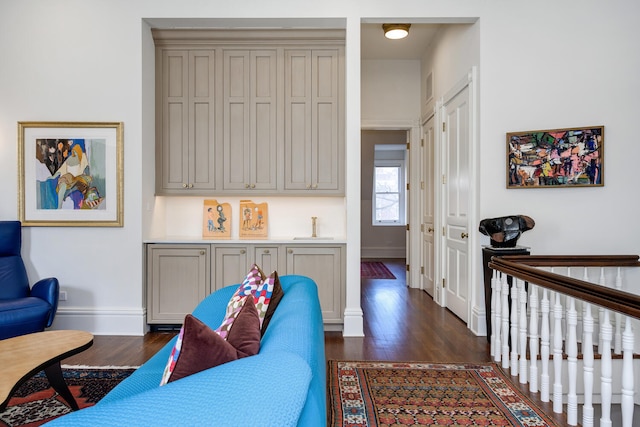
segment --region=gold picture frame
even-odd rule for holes
[[[61,226],[122,227],[124,219],[123,122],[18,122],[18,202],[19,218],[23,226]]]
[[[604,126],[588,126],[583,127],[539,130],[507,133],[506,137],[507,157],[507,189],[524,188],[553,188],[598,187],[604,185]]]

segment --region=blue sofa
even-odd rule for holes
[[[262,338],[259,354],[224,364],[160,386],[161,377],[176,337],[94,406],[61,417],[50,422],[46,426],[233,426],[310,426],[326,426],[326,377],[323,324],[316,283],[308,277],[291,275],[279,277],[284,294]],[[238,285],[222,288],[203,300],[192,314],[213,329],[220,325],[228,302]]]

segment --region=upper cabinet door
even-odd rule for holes
[[[223,190],[244,191],[260,190],[277,191],[277,173],[278,169],[277,148],[277,52],[274,48],[264,50],[224,50],[224,126],[223,149],[224,171]]]
[[[339,193],[344,191],[344,126],[343,91],[341,87],[343,83],[342,72],[343,50],[339,48],[330,49],[285,49],[285,190],[317,192]]]
[[[157,52],[159,60],[157,79],[157,134],[158,148],[156,152],[157,171],[157,193],[179,194],[191,190],[215,190],[215,157],[214,148],[215,116],[215,59],[213,50],[185,50],[161,49]]]

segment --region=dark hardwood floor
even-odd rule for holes
[[[489,348],[485,337],[478,337],[469,331],[464,323],[449,311],[435,304],[432,298],[424,291],[407,287],[405,280],[405,259],[385,259],[385,263],[396,276],[397,280],[373,279],[363,279],[361,287],[365,337],[352,337],[344,338],[340,332],[325,332],[326,359],[354,360],[452,362],[484,363],[490,361]],[[174,336],[176,332],[153,332],[143,336],[96,336],[92,347],[81,353],[64,360],[63,364],[102,366],[106,365],[123,366],[135,366],[144,363]]]

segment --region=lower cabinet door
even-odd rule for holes
[[[248,250],[247,246],[240,246],[223,245],[214,247],[214,281],[212,284],[212,291],[217,290],[229,285],[239,284],[243,281],[247,274],[250,266],[249,263]]]
[[[315,281],[317,285],[324,323],[343,323],[342,295],[343,285],[343,264],[341,247],[295,246],[288,246],[286,250],[286,274],[291,274],[307,276]]]
[[[147,246],[147,299],[148,303],[147,312],[147,323],[154,324],[179,324],[183,323],[185,315],[192,312],[195,307],[209,293],[210,273],[210,260],[209,245],[177,245],[153,244]]]

